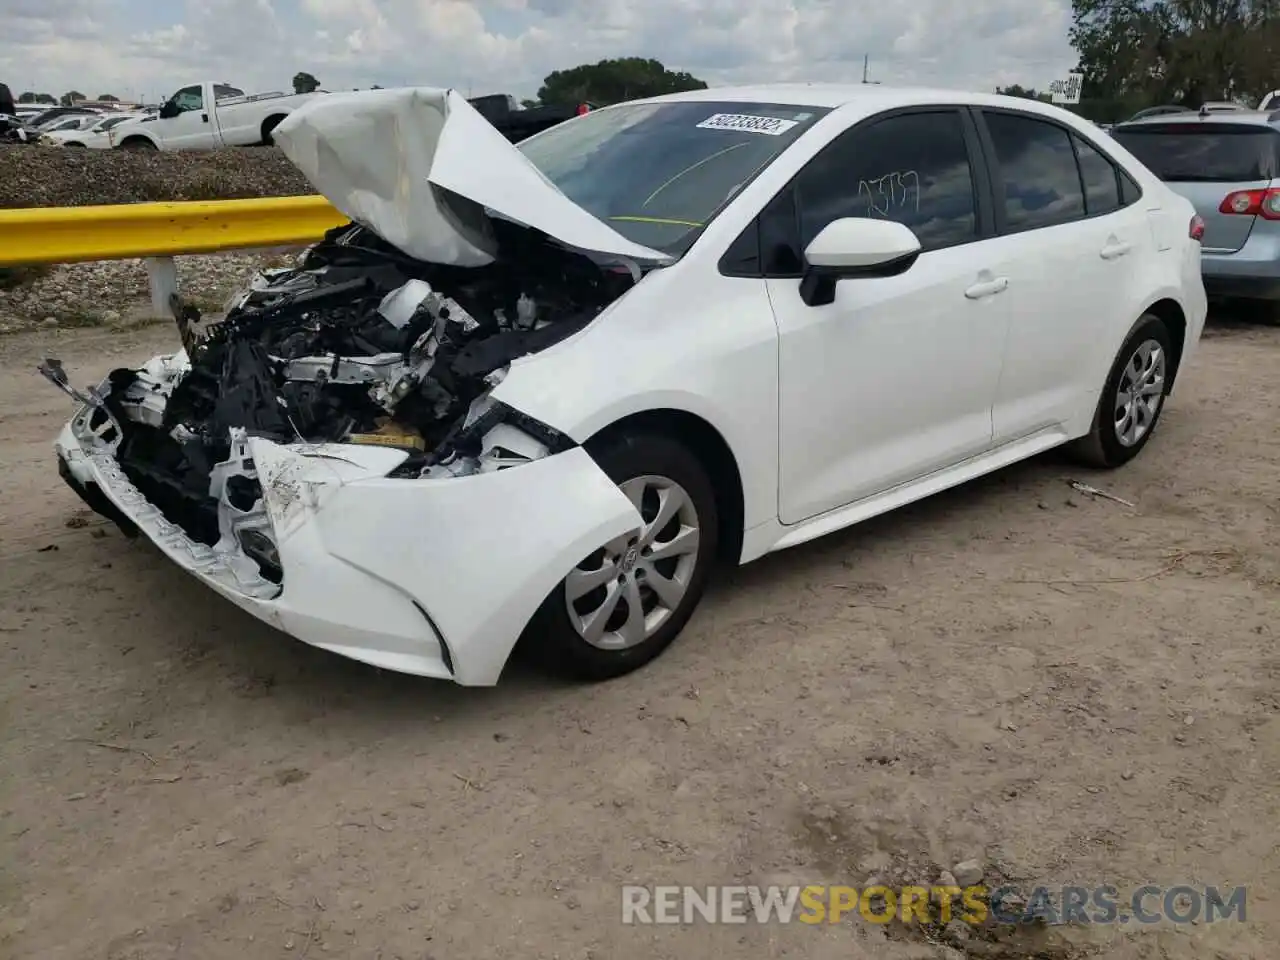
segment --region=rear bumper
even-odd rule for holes
[[[295,449],[259,439],[248,440],[263,490],[263,506],[276,542],[284,584],[269,583],[231,539],[215,547],[193,540],[138,491],[110,454],[84,432],[84,411],[64,427],[55,443],[61,475],[93,509],[129,530],[144,534],[173,562],[251,615],[311,645],[385,669],[475,685],[496,684],[513,646],[537,609],[568,571],[603,543],[640,527],[637,509],[580,447],[499,472],[452,479],[406,480],[364,475],[340,455],[344,449],[356,458],[371,448]]]
[[[1206,293],[1213,298],[1228,297],[1267,299],[1280,299],[1280,233],[1273,222],[1258,220],[1244,246],[1235,252],[1216,251],[1211,248],[1202,251],[1201,266]]]
[[[1210,276],[1206,274],[1204,278],[1205,289],[1208,296],[1215,299],[1232,298],[1266,300],[1280,300],[1280,278],[1233,276]]]

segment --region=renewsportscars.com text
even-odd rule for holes
[[[988,923],[1019,924],[1036,922],[1082,924],[1126,924],[1242,922],[1246,919],[1246,887],[1144,885],[1125,893],[1113,885],[1040,887],[1025,891],[1012,887],[865,887],[818,885],[792,886],[715,886],[701,887],[667,885],[622,887],[622,923],[629,924],[756,923],[838,923],[852,916],[874,923],[947,923],[954,919],[973,925]]]

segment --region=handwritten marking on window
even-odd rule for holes
[[[860,181],[858,187],[858,196],[860,203],[865,196],[868,209],[868,216],[879,216],[887,218],[909,212],[919,213],[920,199],[920,180],[917,172],[913,170],[891,172],[877,179]]]

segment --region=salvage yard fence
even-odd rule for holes
[[[0,210],[0,267],[144,258],[149,275],[152,310],[159,316],[168,316],[171,295],[177,292],[175,256],[311,244],[321,239],[325,232],[350,220],[321,196],[235,200],[163,202],[100,206],[32,208]]]

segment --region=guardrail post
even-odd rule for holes
[[[175,259],[171,257],[147,257],[146,263],[149,279],[152,312],[155,317],[168,317],[172,315],[169,303],[171,295],[177,293],[178,285]]]

